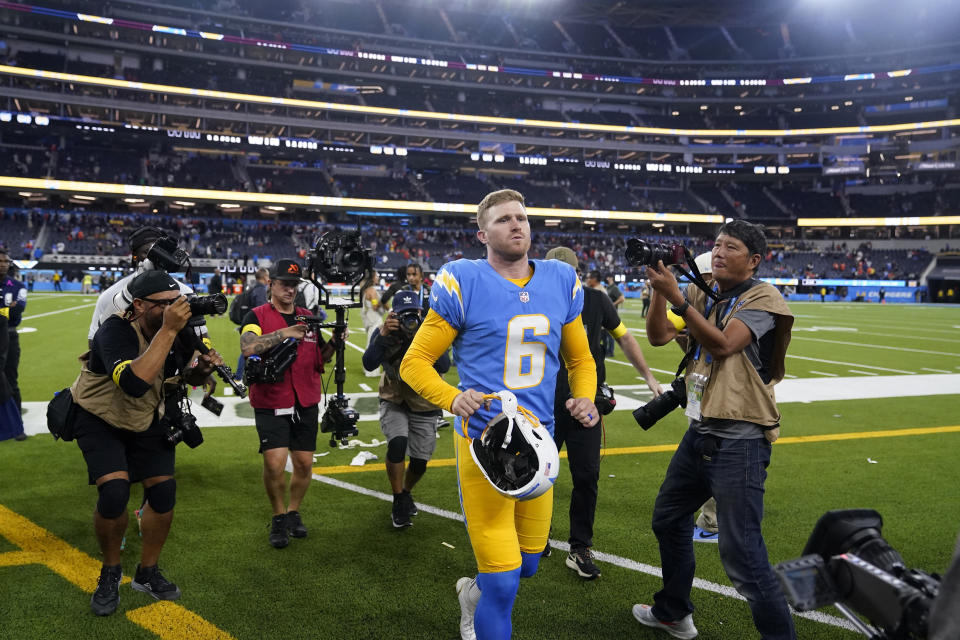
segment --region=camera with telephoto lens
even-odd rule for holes
[[[871,638],[896,640],[923,639],[928,638],[928,620],[931,607],[940,591],[940,577],[914,569],[908,569],[899,553],[881,536],[882,517],[873,509],[853,509],[827,512],[818,520],[803,551],[803,557],[780,563],[773,568],[787,599],[797,611],[807,611],[833,605],[854,624],[856,630]],[[866,625],[854,612],[866,618],[875,628]]]
[[[666,266],[686,263],[686,248],[680,244],[667,244],[649,243],[639,238],[630,238],[627,242],[627,248],[625,254],[627,262],[632,266],[656,266],[661,260]]]
[[[604,382],[598,385],[595,401],[594,403],[601,415],[607,415],[611,413],[616,406],[616,398],[613,389]]]
[[[171,445],[175,445],[182,441],[191,448],[195,448],[203,443],[203,436],[196,419],[188,409],[184,410],[182,404],[185,400],[185,391],[183,391],[180,410],[173,415],[169,412],[165,414],[160,424],[165,428],[167,440]]]
[[[261,356],[257,355],[251,355],[245,360],[244,375],[246,384],[273,384],[283,381],[285,372],[295,361],[298,351],[298,343],[296,338],[288,337]]]
[[[331,433],[330,446],[337,446],[338,441],[345,445],[349,437],[357,436],[359,432],[355,425],[359,419],[359,413],[349,407],[347,398],[341,396],[331,398],[321,419],[320,428],[321,433]]]
[[[421,313],[419,309],[410,309],[397,313],[396,316],[400,324],[400,328],[405,334],[410,335],[414,334],[419,327],[422,321]]]
[[[183,271],[187,266],[189,262],[189,256],[183,249],[179,248],[176,239],[169,236],[163,236],[154,242],[146,257],[157,268],[172,273]]]
[[[192,315],[196,316],[201,315],[220,315],[226,312],[228,308],[228,302],[226,296],[220,292],[215,294],[202,296],[193,295],[188,297],[188,301]]]
[[[646,431],[662,418],[678,407],[686,407],[687,401],[685,379],[677,376],[671,384],[671,388],[649,402],[633,411],[633,416],[638,424]]]

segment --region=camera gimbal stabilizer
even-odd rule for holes
[[[307,276],[320,292],[320,301],[324,307],[335,311],[335,322],[328,323],[312,316],[298,316],[297,320],[319,328],[330,328],[334,335],[335,362],[334,379],[336,386],[336,393],[332,398],[328,396],[327,405],[320,423],[321,432],[331,434],[330,446],[335,446],[339,443],[346,444],[348,438],[358,435],[357,422],[360,414],[349,407],[349,398],[344,395],[343,390],[345,379],[345,340],[336,338],[344,334],[347,327],[346,309],[363,307],[357,289],[361,282],[372,277],[373,266],[369,250],[362,246],[359,229],[355,232],[330,231],[323,234],[316,241],[307,265]],[[331,292],[323,283],[341,282],[350,287],[348,300],[343,298],[331,298]]]

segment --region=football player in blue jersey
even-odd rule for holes
[[[574,269],[560,261],[529,260],[530,228],[522,194],[510,189],[489,193],[477,207],[478,240],[487,247],[487,259],[453,261],[443,266],[433,282],[429,313],[400,366],[401,377],[420,395],[457,416],[454,435],[461,506],[479,571],[475,579],[461,578],[456,585],[461,608],[460,630],[462,639],[505,640],[511,637],[511,613],[520,578],[533,576],[548,538],[553,498],[552,489],[536,498],[522,502],[500,494],[487,479],[470,454],[471,441],[499,411],[483,395],[506,389],[514,393],[519,404],[532,412],[552,436],[555,383],[562,356],[567,367],[572,395],[565,405],[576,420],[591,428],[600,420],[595,404],[596,370],[580,316],[584,294]],[[459,388],[447,384],[431,365],[452,345],[459,372]]]

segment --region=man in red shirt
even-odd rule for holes
[[[333,340],[323,343],[316,329],[296,320],[297,315],[311,315],[308,309],[295,306],[294,301],[302,274],[300,265],[293,260],[279,260],[270,274],[267,303],[251,309],[242,322],[241,339],[242,356],[246,358],[251,405],[254,409],[264,467],[264,483],[273,511],[269,537],[270,545],[279,549],[289,545],[289,537],[303,538],[308,534],[299,514],[300,505],[310,483],[318,429],[319,402],[322,398],[322,379],[323,365],[334,353]],[[296,342],[296,357],[284,372],[275,378],[265,379],[256,377],[256,366],[251,370],[251,357],[256,356],[266,363],[289,338]],[[287,489],[285,466],[288,454],[292,461],[293,471],[289,486],[289,502],[285,503]]]

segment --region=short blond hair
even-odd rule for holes
[[[524,197],[520,192],[510,189],[503,189],[487,194],[478,205],[477,216],[477,223],[479,228],[482,229],[484,225],[484,217],[488,210],[495,206],[508,202],[518,202],[525,207],[525,202]]]

